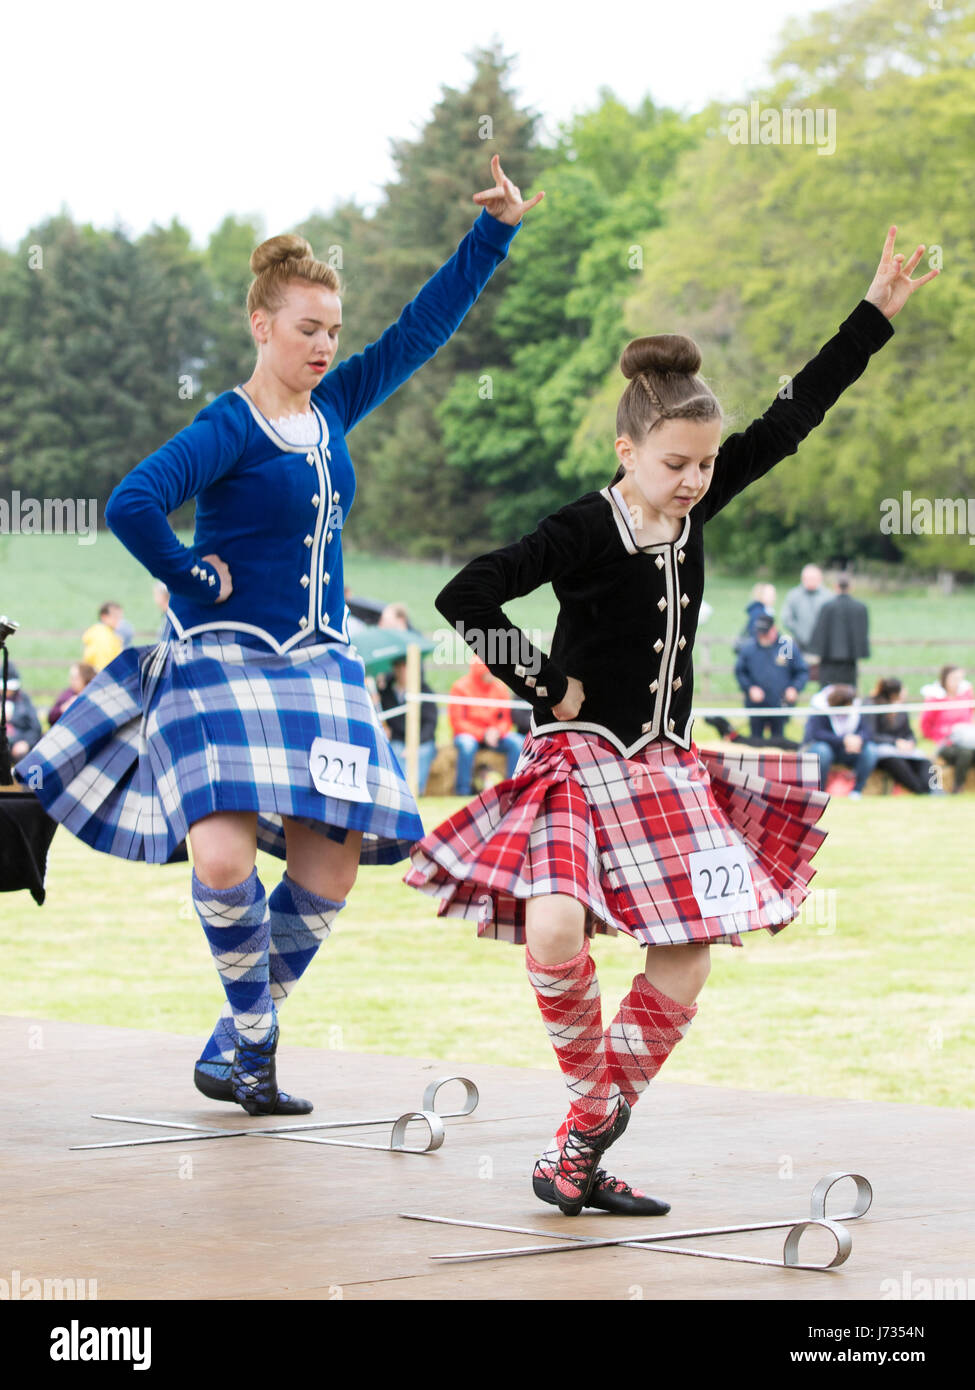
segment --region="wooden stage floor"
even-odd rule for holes
[[[71,1145],[176,1133],[90,1118],[95,1111],[235,1129],[287,1125],[285,1117],[248,1118],[239,1107],[207,1101],[191,1087],[198,1038],[10,1017],[0,1020],[7,1091],[0,1140],[2,1278],[97,1280],[98,1300],[295,1299],[869,1300],[917,1297],[923,1281],[967,1280],[973,1297],[972,1112],[659,1082],[634,1110],[628,1131],[609,1154],[612,1170],[673,1204],[667,1218],[621,1219],[594,1212],[572,1220],[533,1198],[531,1166],[565,1105],[558,1073],[281,1046],[278,1073],[287,1088],[316,1102],[308,1121],[398,1114],[419,1108],[425,1087],[437,1076],[461,1073],[477,1083],[481,1102],[471,1116],[445,1120],[446,1140],[438,1151],[418,1155],[244,1137],[72,1152]],[[431,1254],[533,1243],[528,1237],[402,1220],[398,1212],[418,1212],[598,1237],[805,1217],[813,1185],[834,1170],[862,1173],[874,1187],[874,1202],[866,1216],[848,1223],[854,1250],[843,1267],[821,1273],[621,1248],[464,1264],[434,1264]],[[775,1230],[686,1241],[691,1248],[779,1258],[785,1233]],[[828,1259],[833,1250],[825,1232],[811,1231],[802,1258]],[[387,1127],[338,1135],[359,1142],[388,1143]],[[439,1109],[458,1109],[463,1091],[451,1086],[440,1092]],[[850,1207],[852,1183],[833,1189],[838,1211]]]

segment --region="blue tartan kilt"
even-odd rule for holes
[[[341,843],[349,831],[363,831],[361,863],[397,863],[424,832],[418,808],[365,687],[365,668],[355,649],[310,638],[281,656],[264,646],[243,645],[238,632],[229,630],[126,649],[101,671],[14,769],[16,776],[34,790],[50,816],[95,849],[128,859],[161,864],[186,857],[183,845],[189,826],[216,811],[258,812],[257,847],[285,859],[284,817],[292,817]],[[354,801],[323,793],[314,785],[310,765],[312,742],[321,737],[366,749],[368,801]]]

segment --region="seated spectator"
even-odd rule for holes
[[[972,684],[965,679],[964,669],[956,665],[948,664],[942,668],[939,682],[922,687],[921,693],[926,703],[920,714],[921,735],[940,744],[936,755],[953,767],[953,793],[963,791],[968,772],[975,758],[975,699]],[[953,708],[947,705],[960,700],[966,702]]]
[[[82,661],[93,667],[96,673],[105,668],[122,650],[122,641],[116,630],[117,625],[122,616],[121,606],[114,602],[107,602],[99,609],[99,621],[85,631],[82,638],[83,644]]]
[[[42,731],[38,716],[31,700],[23,689],[15,667],[8,665],[7,700],[3,715],[5,721],[7,738],[12,762],[18,761],[39,741]]]
[[[758,614],[755,621],[755,636],[744,640],[738,654],[735,669],[736,678],[745,696],[746,706],[753,709],[772,708],[795,704],[809,677],[808,667],[793,638],[779,634],[774,618],[766,614]],[[766,729],[772,739],[782,740],[788,716],[754,715],[749,718],[752,740],[764,740]]]
[[[818,711],[807,719],[804,746],[818,755],[820,766],[820,787],[825,791],[832,766],[835,762],[855,770],[855,785],[849,796],[858,799],[877,762],[878,754],[876,746],[869,738],[869,727],[857,707],[861,703],[852,686],[837,684],[828,686],[814,695],[809,705]],[[830,708],[852,706],[849,712],[829,714]]]
[[[68,687],[58,695],[48,714],[49,725],[54,725],[74,698],[90,683],[96,673],[92,666],[83,662],[76,662],[69,667]]]
[[[438,719],[438,706],[432,701],[423,701],[420,707],[420,736],[418,762],[418,795],[424,795],[430,770],[436,751],[435,735]],[[392,661],[391,671],[376,676],[376,685],[381,709],[388,710],[404,704],[406,691],[406,658],[402,657]],[[387,719],[386,724],[392,748],[405,774],[407,768],[405,740],[406,736],[406,712]],[[421,675],[420,687],[423,694],[433,694],[432,690]]]
[[[472,656],[470,671],[451,686],[450,694],[470,702],[447,705],[457,756],[455,791],[457,795],[471,795],[471,781],[475,756],[479,748],[485,747],[504,752],[507,757],[507,777],[513,776],[524,739],[512,729],[510,705],[486,705],[475,702],[482,699],[511,701],[511,690],[492,675],[482,660]]]
[[[914,794],[941,793],[937,772],[927,757],[917,749],[909,718],[905,711],[896,709],[896,705],[902,701],[904,693],[901,681],[896,678],[885,678],[878,681],[866,703],[874,705],[890,705],[889,712],[866,714],[863,720],[869,731],[868,736],[876,745],[879,753],[877,767],[891,776],[898,784]]]

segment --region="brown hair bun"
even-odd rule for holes
[[[626,379],[632,379],[644,371],[664,376],[673,374],[693,375],[699,371],[702,363],[701,353],[696,343],[686,336],[673,334],[663,334],[634,339],[625,349],[620,359],[620,368]]]

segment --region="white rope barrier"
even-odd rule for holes
[[[724,717],[776,716],[783,715],[805,717],[818,714],[872,713],[915,712],[930,709],[970,708],[973,700],[969,698],[940,702],[936,705],[900,702],[893,704],[845,706],[791,706],[769,707],[762,706],[740,707],[693,706],[692,713],[697,716],[718,715]],[[428,702],[440,704],[458,704],[527,709],[534,708],[531,704],[514,698],[507,700],[494,698],[458,696],[406,692],[404,698],[406,703],[380,712],[385,720],[405,713],[410,702]]]

